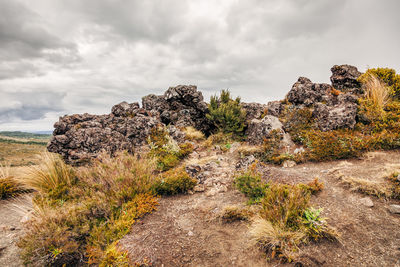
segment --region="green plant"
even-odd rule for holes
[[[312,207],[310,207],[304,211],[303,220],[303,222],[307,235],[314,240],[318,240],[322,238],[325,238],[334,240],[336,239],[338,235],[334,229],[328,226],[327,221],[326,223],[326,218],[321,217],[321,213],[323,210],[322,208],[318,209],[316,209]]]
[[[160,195],[173,195],[181,193],[185,193],[190,190],[192,190],[197,183],[197,180],[190,177],[182,167],[177,169],[173,169],[162,174],[160,179],[155,185],[155,192]]]
[[[235,136],[242,136],[244,132],[245,127],[246,115],[246,111],[241,107],[240,102],[240,98],[232,99],[229,90],[222,90],[219,97],[215,95],[211,97],[209,107],[209,112],[206,116],[216,127],[220,132],[227,134],[231,133]]]
[[[262,182],[261,177],[262,176],[253,169],[249,169],[248,171],[238,174],[235,178],[234,183],[236,188],[245,195],[249,198],[250,203],[256,203],[260,201],[264,196],[268,187],[267,183]]]

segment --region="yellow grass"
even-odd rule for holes
[[[194,127],[190,126],[188,127],[187,127],[182,131],[186,134],[186,138],[187,140],[196,141],[204,140],[205,138],[204,134],[200,131],[196,130]]]
[[[371,74],[370,74],[367,80],[364,85],[366,99],[377,108],[382,109],[383,111],[383,109],[389,101],[390,97],[389,93],[389,89],[380,79],[375,76]]]

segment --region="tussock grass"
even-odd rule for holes
[[[25,192],[24,191],[21,185],[17,180],[15,177],[10,174],[10,166],[8,165],[0,165],[0,199],[3,199],[15,196],[23,192]]]
[[[376,108],[383,111],[383,110],[389,101],[390,99],[390,93],[389,89],[385,83],[384,83],[378,78],[374,75],[370,73],[363,85],[364,86],[365,94],[365,98]]]
[[[387,183],[376,181],[359,178],[348,176],[340,175],[339,178],[342,182],[345,185],[349,187],[351,191],[362,193],[379,197],[390,197],[392,196],[392,192],[389,184]]]
[[[44,152],[38,156],[41,163],[40,165],[36,165],[25,169],[24,173],[19,180],[27,189],[32,189],[43,194],[49,193],[63,186],[70,186],[74,184],[76,180],[75,174],[72,168],[68,165],[64,163],[60,156],[48,152]]]
[[[231,223],[237,221],[247,221],[251,219],[254,215],[256,213],[255,209],[251,209],[252,206],[248,207],[230,206],[225,206],[220,215],[219,216],[222,221],[226,223]]]
[[[205,135],[200,131],[195,129],[194,127],[190,126],[188,127],[186,127],[183,131],[186,135],[186,139],[192,141],[198,141],[205,140]]]

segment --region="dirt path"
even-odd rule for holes
[[[133,227],[132,232],[120,242],[121,247],[127,250],[132,259],[142,260],[147,257],[156,266],[283,266],[276,263],[268,263],[263,254],[249,243],[247,223],[243,222],[225,224],[218,220],[217,216],[226,205],[242,205],[246,200],[232,186],[235,161],[233,154],[228,153],[213,157],[210,164],[206,165],[206,173],[204,182],[207,186],[205,192],[198,192],[194,194],[166,198],[162,199],[158,211],[145,217]],[[265,167],[264,177],[268,180],[289,183],[309,182],[318,176],[325,185],[325,189],[312,199],[313,206],[325,208],[323,214],[342,235],[340,242],[333,243],[324,241],[302,247],[300,259],[304,265],[315,266],[400,266],[400,216],[389,213],[387,209],[389,204],[399,204],[400,201],[386,200],[370,197],[374,204],[373,208],[363,205],[361,199],[366,196],[351,191],[342,184],[339,176],[344,175],[374,180],[383,178],[386,173],[393,170],[400,170],[400,152],[377,152],[370,154],[365,160],[354,160],[323,163],[308,163],[289,168],[270,166]],[[208,154],[200,154],[199,157],[204,159]]]
[[[31,210],[31,201],[28,195],[23,195],[18,197],[7,200],[1,200],[0,203],[0,266],[14,267],[19,266],[23,266],[22,262],[19,256],[19,248],[15,245],[22,233],[22,225],[21,221],[24,217],[27,211]]]

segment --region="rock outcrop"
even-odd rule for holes
[[[208,134],[214,129],[210,121],[206,118],[206,114],[208,111],[207,103],[204,101],[202,93],[198,91],[196,86],[190,85],[191,86],[180,85],[175,87],[171,87],[162,95],[156,95],[152,94],[142,98],[142,105],[145,110],[158,112],[160,117],[161,122],[167,125],[170,124],[180,127],[192,126],[201,131]]]
[[[331,68],[332,74],[330,78],[332,85],[335,89],[342,90],[348,90],[360,88],[361,84],[357,80],[357,79],[361,74],[356,67],[349,65],[336,65]]]
[[[282,126],[283,127],[282,123],[280,121],[277,117],[270,115],[266,115],[262,120],[254,119],[251,121],[246,132],[248,137],[247,138],[248,142],[252,144],[262,144],[264,140],[264,138],[269,137],[273,130],[276,130],[279,134],[283,135],[284,133]]]

